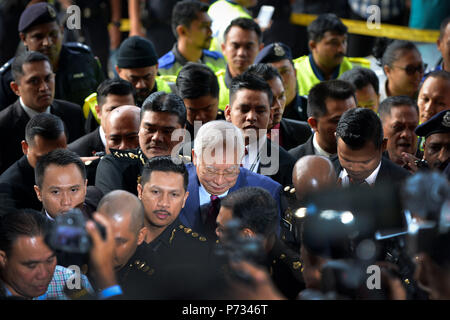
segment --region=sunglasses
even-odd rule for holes
[[[415,74],[416,72],[423,73],[425,69],[426,71],[427,65],[428,64],[423,64],[423,63],[417,66],[409,65],[405,67],[393,66],[395,67],[404,70],[406,73],[407,74],[411,76]]]

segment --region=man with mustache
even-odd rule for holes
[[[262,42],[262,33],[258,24],[250,18],[237,18],[232,21],[225,30],[224,37],[224,43],[222,43],[222,51],[227,60],[227,64],[226,68],[216,72],[220,88],[219,101],[219,109],[224,110],[229,101],[229,89],[231,85],[231,80],[246,71],[250,65],[252,65],[257,55],[264,45]]]
[[[386,98],[381,104],[379,108],[379,113],[383,126],[384,137],[387,139],[387,149],[384,155],[397,164],[401,166],[406,165],[402,157],[402,153],[406,152],[411,154],[415,154],[417,147],[417,137],[414,131],[419,122],[419,115],[418,108],[414,100],[407,96],[395,96]]]
[[[52,70],[55,72],[54,80],[55,92],[55,98],[69,101],[82,106],[86,96],[93,92],[104,79],[104,74],[101,69],[100,62],[93,55],[90,48],[83,44],[76,42],[71,42],[62,44],[63,38],[63,27],[59,24],[55,8],[46,2],[42,2],[28,6],[21,14],[18,27],[19,35],[21,40],[28,51],[37,51],[47,56],[50,62]],[[13,58],[0,68],[0,110],[5,108],[14,102],[17,98],[10,85],[13,80],[11,67],[14,60]]]
[[[221,53],[207,50],[210,46],[212,38],[211,23],[211,19],[207,13],[209,6],[202,2],[195,0],[186,0],[177,3],[174,7],[172,13],[172,29],[177,40],[172,49],[158,60],[159,66],[158,72],[162,75],[170,75],[177,76],[181,68],[188,62],[198,62],[206,65],[215,72],[224,68],[226,63]]]
[[[96,179],[95,185],[105,194],[113,190],[122,189],[137,195],[137,185],[139,181],[142,169],[148,159],[157,156],[167,156],[173,154],[172,150],[177,146],[181,146],[185,133],[186,113],[186,109],[182,99],[178,96],[174,94],[162,92],[155,92],[148,97],[143,104],[141,111],[139,133],[139,146],[137,149],[125,150],[120,150],[110,149],[111,154],[104,156],[100,161],[97,168]]]
[[[415,133],[419,136],[425,138],[423,160],[425,160],[425,166],[426,166],[434,170],[444,171],[450,162],[450,110],[443,110],[421,125],[416,128]],[[404,160],[413,171],[419,170],[418,165],[423,164],[419,159],[409,154],[404,153],[403,156]]]
[[[308,43],[311,53],[307,56],[300,57],[294,60],[294,65],[297,72],[297,78],[300,96],[308,95],[310,89],[319,82],[327,80],[336,79],[343,73],[353,67],[353,64],[361,64],[368,67],[370,66],[370,62],[362,58],[349,58],[345,57],[347,46],[347,28],[335,14],[329,13],[320,15],[319,14],[318,18],[309,24],[307,28],[309,41]]]
[[[66,101],[54,99],[55,91],[55,75],[48,57],[38,52],[32,51],[28,51],[23,54],[15,58],[12,67],[14,79],[11,83],[11,87],[16,95],[17,101],[0,112],[0,135],[4,138],[0,147],[0,173],[4,171],[17,160],[22,156],[21,141],[25,139],[25,128],[29,120],[38,114],[45,113],[50,113],[56,115],[62,119],[65,125],[67,132],[67,138],[68,142],[72,142],[84,134],[83,125],[84,125],[82,112],[79,106]]]

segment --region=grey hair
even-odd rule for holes
[[[226,152],[226,163],[233,163],[235,154],[237,152],[237,163],[240,163],[244,155],[245,149],[244,139],[240,129],[238,128],[230,122],[222,120],[214,120],[216,121],[211,121],[201,126],[194,141],[194,152],[197,158],[201,158],[207,162],[212,162],[213,159],[217,163],[223,162],[223,158],[217,158],[222,152],[231,150],[234,152]],[[208,154],[212,157],[205,158]],[[211,154],[214,150],[214,156]]]

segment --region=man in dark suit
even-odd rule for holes
[[[220,199],[229,193],[245,186],[258,186],[268,190],[278,205],[280,217],[280,199],[281,185],[269,178],[255,173],[240,166],[241,160],[244,155],[244,141],[241,131],[232,124],[224,121],[211,121],[201,127],[194,142],[193,157],[193,164],[186,164],[189,175],[189,183],[188,188],[189,196],[180,215],[181,221],[187,226],[210,237],[215,237],[216,219],[219,209]]]
[[[230,90],[230,104],[226,106],[225,113],[226,119],[237,127],[241,129],[244,137],[247,152],[242,162],[243,166],[253,172],[262,174],[268,176],[283,185],[291,184],[292,180],[292,170],[296,160],[285,150],[277,144],[272,142],[266,135],[268,125],[271,120],[271,107],[273,100],[272,90],[268,84],[262,77],[246,71],[241,75],[233,78]]]
[[[41,113],[31,119],[28,123],[25,130],[25,141],[22,141],[22,147],[24,155],[4,172],[0,177],[0,205],[9,208],[31,208],[40,211],[42,206],[38,199],[34,190],[35,181],[34,170],[38,158],[54,149],[66,147],[66,136],[64,130],[64,125],[61,119],[53,114]]]
[[[105,151],[105,146],[106,142],[105,135],[105,128],[106,118],[111,111],[123,105],[134,105],[133,88],[130,82],[117,78],[119,79],[109,79],[102,82],[97,89],[97,104],[95,107],[98,116],[101,120],[100,126],[93,131],[81,137],[75,141],[69,144],[68,149],[77,153],[81,157],[90,157],[99,152]]]
[[[306,142],[311,134],[311,130],[307,122],[290,119],[284,119],[283,116],[286,103],[286,90],[283,84],[283,79],[277,70],[269,64],[260,63],[252,65],[247,71],[262,77],[269,85],[273,94],[273,102],[271,108],[272,114],[272,118],[268,125],[268,137],[271,141],[276,143],[281,147],[287,150],[291,149]]]
[[[329,158],[333,157],[336,153],[337,148],[335,134],[337,123],[344,112],[349,109],[357,106],[355,95],[355,88],[348,82],[341,80],[331,80],[322,82],[314,86],[310,91],[308,97],[308,122],[314,133],[305,143],[290,150],[289,153],[297,160],[305,155],[321,155]]]
[[[67,129],[67,138],[69,142],[74,140],[81,136],[84,132],[83,128],[84,122],[81,108],[75,104],[60,100],[54,100],[55,76],[53,72],[48,58],[44,55],[38,52],[29,51],[19,56],[14,60],[12,68],[13,75],[15,80],[11,83],[11,87],[14,92],[19,98],[16,102],[0,112],[0,136],[9,138],[4,140],[0,147],[0,172],[4,171],[13,163],[20,158],[22,151],[19,145],[25,136],[25,127],[30,118],[40,113],[50,113],[59,116],[63,121]]]
[[[337,158],[333,159],[339,183],[343,186],[368,184],[371,185],[382,183],[400,183],[409,176],[409,172],[381,155],[386,149],[387,139],[383,138],[382,124],[376,113],[369,109],[363,108],[354,108],[345,112],[340,119],[336,129],[337,149]]]

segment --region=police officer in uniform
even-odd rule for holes
[[[162,92],[157,92],[150,95],[145,101],[141,109],[141,119],[139,133],[139,146],[137,149],[125,150],[121,150],[110,149],[111,154],[104,156],[98,165],[95,185],[105,194],[113,190],[121,189],[137,195],[137,185],[140,179],[142,169],[148,159],[157,156],[166,156],[172,154],[172,149],[180,145],[184,137],[184,131],[186,120],[186,109],[183,102],[179,96]],[[181,129],[179,140],[172,140],[172,133],[177,129]],[[190,162],[190,158],[185,160]]]
[[[144,221],[147,231],[144,242],[138,248],[136,252],[119,274],[119,278],[127,298],[141,299],[150,298],[166,299],[170,297],[183,297],[188,291],[195,291],[191,286],[200,286],[204,276],[203,268],[208,265],[211,247],[206,238],[181,223],[178,216],[185,203],[188,196],[187,188],[189,176],[184,163],[175,164],[170,157],[153,157],[143,169],[141,180],[138,186],[138,196],[144,207],[145,214]],[[190,275],[188,280],[184,277],[188,271]]]
[[[277,69],[281,76],[282,77],[286,95],[286,106],[283,113],[283,118],[285,118],[302,121],[307,121],[307,97],[298,95],[298,85],[296,77],[296,70],[292,61],[292,55],[291,50],[285,43],[276,42],[268,45],[263,48],[255,59],[255,64],[262,63],[266,63],[270,64]]]
[[[100,83],[105,79],[99,62],[93,55],[88,47],[80,43],[70,43],[62,44],[62,29],[58,23],[55,8],[47,3],[37,3],[26,8],[23,12],[20,18],[18,30],[21,39],[28,50],[38,51],[48,56],[52,64],[52,68],[56,74],[55,85],[55,98],[72,102],[82,106],[85,97],[95,90]],[[10,88],[10,83],[12,79],[11,67],[14,57],[0,68],[0,110],[17,101],[17,97]]]

